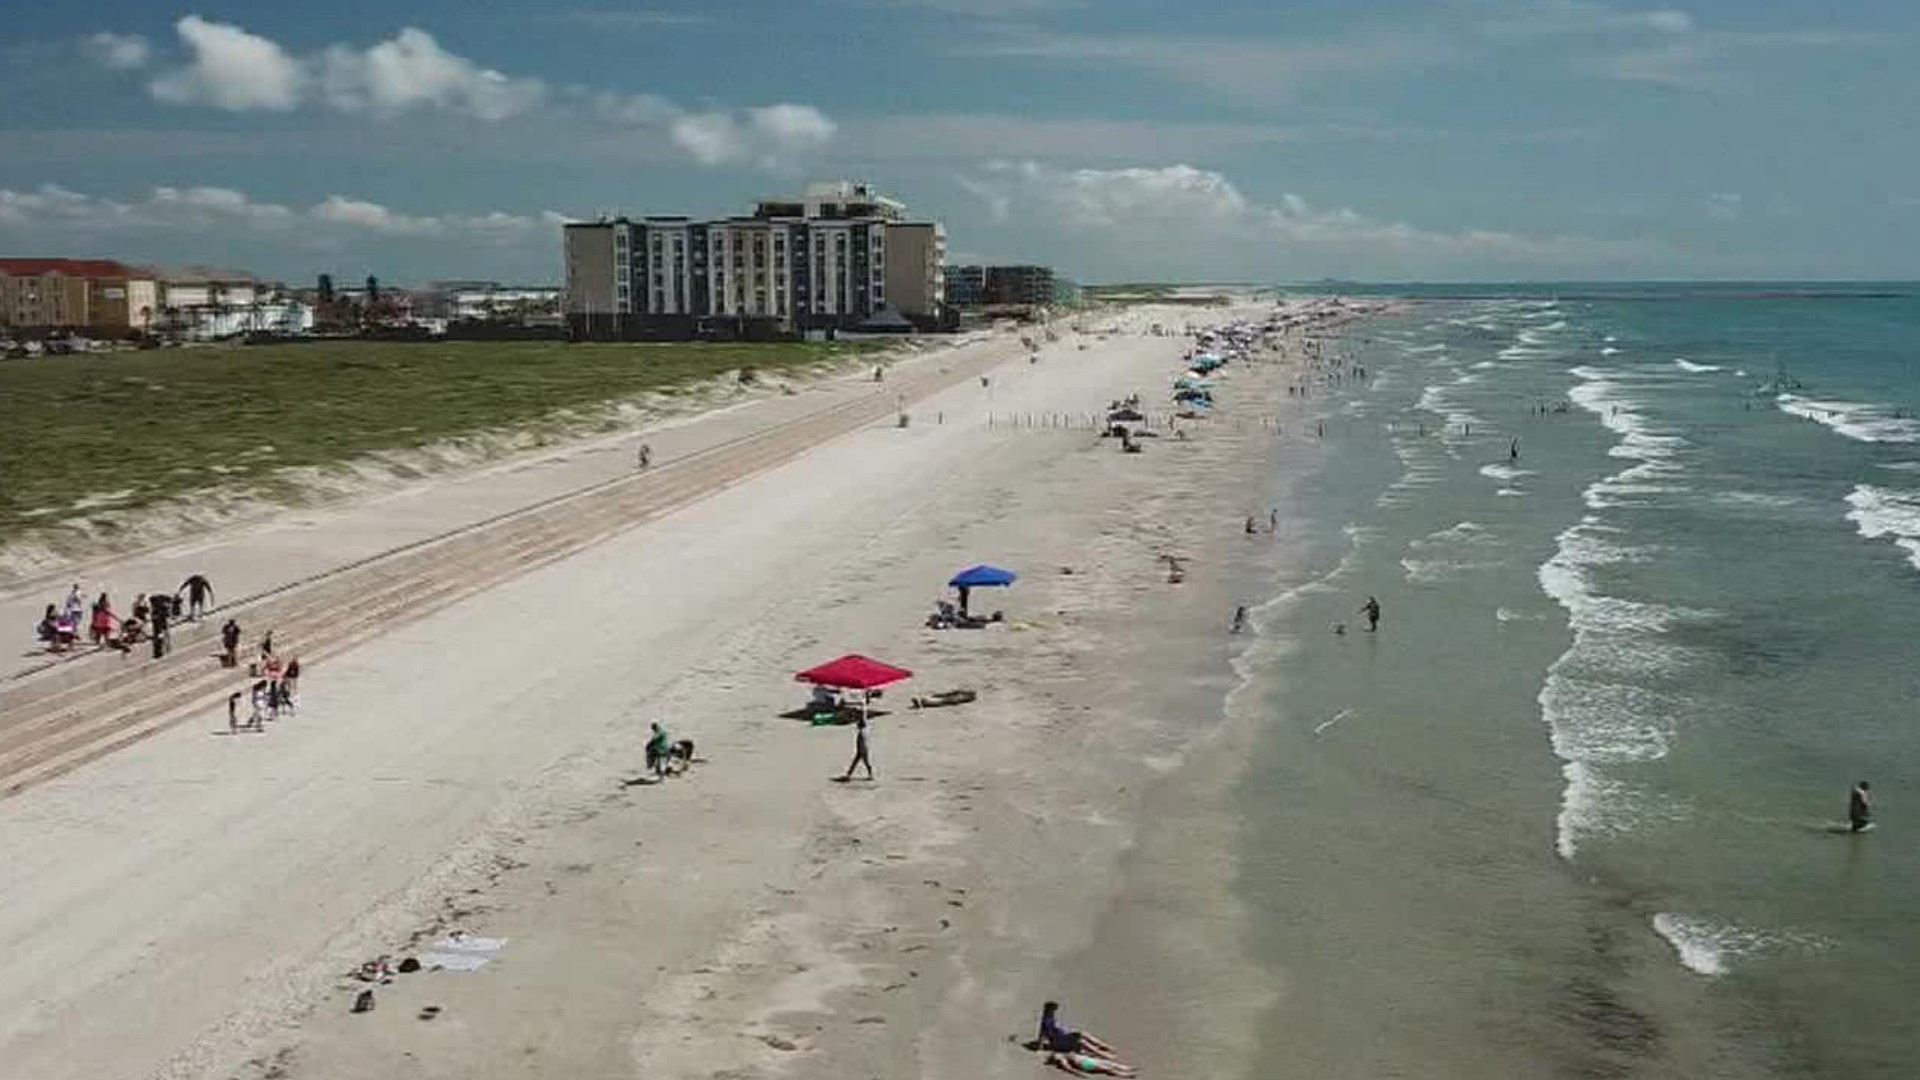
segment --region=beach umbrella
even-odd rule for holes
[[[958,590],[960,601],[960,610],[963,615],[967,613],[969,596],[972,588],[981,587],[1008,587],[1018,578],[1015,572],[982,564],[963,570],[950,579],[949,586]]]
[[[858,690],[861,694],[861,709],[863,720],[867,713],[871,692],[876,689],[912,677],[912,671],[886,664],[858,654],[849,654],[828,663],[796,673],[795,680],[845,690]]]
[[[1018,579],[1015,572],[986,565],[977,565],[957,573],[950,581],[948,585],[957,588],[1008,586]]]

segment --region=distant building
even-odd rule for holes
[[[453,323],[483,321],[531,322],[555,317],[559,312],[564,290],[557,286],[535,285],[505,285],[493,281],[456,280],[431,282],[427,287],[413,293],[412,315],[416,319]]]
[[[1032,265],[990,266],[947,266],[945,276],[948,302],[958,307],[1038,307],[1056,303],[1055,275],[1049,267]]]
[[[159,309],[157,284],[151,271],[110,260],[43,258],[0,259],[0,328],[16,331],[72,330],[107,337],[118,337],[149,330]]]
[[[970,308],[984,305],[986,292],[986,268],[978,265],[950,266],[945,268],[946,301],[951,305]]]
[[[944,229],[939,223],[908,221],[904,205],[863,184],[843,181],[810,185],[800,197],[761,199],[752,215],[701,221],[682,216],[619,217],[563,226],[567,282],[563,306],[574,337],[592,339],[684,339],[705,336],[766,336],[827,329],[853,329],[888,311],[926,328],[938,324],[944,304]]]

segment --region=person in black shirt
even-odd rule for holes
[[[1857,783],[1850,792],[1848,815],[1850,831],[1854,833],[1863,832],[1872,827],[1872,806],[1870,796],[1870,782],[1863,780]]]
[[[209,580],[199,573],[195,573],[185,580],[175,595],[184,592],[188,599],[187,618],[197,621],[213,598],[214,592]]]

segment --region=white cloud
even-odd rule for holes
[[[978,18],[1000,18],[1031,15],[1086,7],[1087,0],[886,0],[887,6],[903,8],[919,8]]]
[[[259,202],[237,190],[217,186],[156,187],[143,199],[129,202],[93,196],[50,184],[26,191],[0,188],[0,227],[28,232],[102,232],[132,230],[249,230],[266,233],[329,227],[335,230],[401,237],[455,236],[476,239],[493,239],[522,235],[539,226],[551,227],[559,216],[549,210],[537,218],[497,210],[475,215],[403,213],[371,201],[335,194],[303,211],[272,202]]]
[[[631,30],[684,27],[708,24],[712,21],[708,16],[684,12],[657,10],[605,10],[594,9],[568,11],[563,16],[567,21],[603,30]]]
[[[150,46],[145,38],[137,35],[125,35],[108,32],[100,32],[90,36],[82,41],[82,51],[97,63],[114,70],[132,70],[145,66],[150,56]]]
[[[150,88],[156,98],[173,104],[204,105],[235,111],[254,109],[288,110],[298,104],[309,78],[303,66],[274,42],[229,24],[211,22],[190,14],[177,21],[176,30],[192,55],[191,63],[155,79]]]
[[[1362,271],[1381,275],[1466,263],[1511,266],[1595,265],[1646,252],[1639,244],[1573,236],[1544,237],[1481,229],[1442,231],[1366,216],[1349,208],[1320,208],[1290,193],[1270,205],[1250,199],[1222,174],[1185,165],[1107,169],[1058,169],[1030,162],[994,162],[975,175],[961,178],[962,186],[984,201],[989,216],[1027,232],[1048,230],[1072,238],[1098,260],[1123,262],[1127,272],[1152,272],[1156,261],[1190,261],[1194,272],[1214,275],[1276,275],[1284,269]]]
[[[1696,28],[1688,12],[1676,9],[1652,9],[1630,10],[1582,0],[1547,0],[1505,9],[1479,23],[1483,33],[1500,36],[1584,35],[1614,33],[1642,33],[1687,34]]]
[[[599,92],[575,85],[553,89],[541,80],[508,75],[446,50],[428,31],[409,27],[366,48],[337,43],[306,57],[294,56],[275,42],[234,26],[187,15],[176,26],[192,57],[190,64],[161,75],[150,86],[155,97],[174,104],[211,106],[236,111],[255,109],[287,110],[303,105],[389,117],[416,110],[435,109],[492,123],[525,116],[550,128],[555,122],[608,121],[657,132],[660,142],[706,165],[750,164],[766,167],[781,165],[832,141],[838,126],[810,104],[782,103],[743,109],[709,108],[695,112],[658,95]],[[662,15],[666,13],[574,12],[573,17]]]
[[[1741,57],[1771,49],[1799,50],[1866,46],[1891,43],[1898,39],[1869,33],[1817,30],[1745,31],[1703,31],[1690,28],[1683,32],[1673,32],[1644,47],[1627,49],[1585,61],[1580,68],[1612,80],[1703,92],[1727,90],[1740,83],[1733,62]]]
[[[320,94],[327,104],[344,111],[368,110],[390,114],[428,105],[463,112],[485,120],[499,120],[529,111],[542,103],[547,89],[539,80],[512,78],[444,50],[430,34],[415,28],[403,28],[395,37],[362,50],[338,44],[325,49],[318,62]]]
[[[831,141],[836,131],[836,124],[819,110],[811,106],[789,103],[747,109],[749,125],[757,138],[762,140],[778,153],[791,153],[816,149]]]
[[[0,225],[20,226],[44,223],[54,224],[73,221],[85,221],[92,215],[115,216],[125,208],[103,202],[54,184],[45,184],[28,192],[0,188]]]
[[[739,114],[721,111],[681,114],[670,119],[668,128],[673,142],[702,164],[714,165],[750,162],[772,167],[830,143],[837,129],[833,121],[811,106],[783,103],[745,110]]]
[[[1130,36],[1042,32],[1029,28],[1003,28],[996,39],[957,46],[958,55],[1021,59],[1102,69],[1125,68],[1254,103],[1282,101],[1328,78],[1410,74],[1452,58],[1453,50],[1440,35],[1368,34],[1341,40],[1303,41],[1166,35]]]
[[[336,194],[330,196],[312,210],[313,217],[323,222],[399,235],[416,235],[441,231],[445,227],[439,219],[432,217],[418,217],[397,213],[382,205],[368,201],[350,198]]]
[[[150,207],[185,220],[198,216],[206,220],[238,221],[257,225],[276,226],[292,222],[295,212],[283,205],[253,202],[247,195],[233,189],[210,186],[179,188],[162,186],[154,189],[149,201]]]
[[[192,58],[189,64],[160,76],[150,87],[155,97],[171,104],[211,106],[236,111],[259,109],[286,110],[313,102],[346,112],[371,111],[389,114],[433,106],[485,119],[498,120],[528,112],[543,103],[547,89],[539,80],[512,78],[445,50],[428,32],[405,27],[392,38],[362,49],[337,43],[310,57],[295,57],[276,42],[229,24],[215,23],[190,14],[175,25]]]

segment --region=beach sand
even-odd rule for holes
[[[1129,456],[1092,432],[1025,418],[1088,413],[1132,390],[1162,401],[1185,340],[1138,335],[1145,325],[1225,318],[1227,313],[1141,308],[1113,320],[1127,333],[1068,333],[1041,354],[916,406],[910,428],[871,427],[672,515],[407,626],[307,674],[302,711],[263,738],[209,739],[214,722],[190,723],[0,805],[0,946],[10,962],[0,1001],[0,1061],[31,1077],[1030,1076],[1045,1070],[1019,1045],[1048,996],[1156,1075],[1232,1075],[1245,1067],[1259,1011],[1284,989],[1241,958],[1225,800],[1245,755],[1253,710],[1222,710],[1233,683],[1228,617],[1288,555],[1276,537],[1239,529],[1282,495],[1267,488],[1275,457],[1309,464],[1318,450],[1299,428],[1271,429],[1290,359],[1230,368],[1219,416]],[[806,696],[790,673],[845,652],[864,652],[917,672],[880,701],[873,739],[878,782],[834,783],[852,749],[849,731],[780,718]],[[509,940],[479,972],[418,972],[376,989],[376,1011],[351,1015],[361,960],[418,951],[452,928]],[[980,631],[928,631],[920,624],[952,571],[983,560],[1021,571],[1012,590],[975,592],[976,610],[1005,610],[1006,622]],[[663,784],[635,784],[650,719],[698,741],[701,763]],[[973,705],[918,712],[909,697],[959,686],[980,692]],[[1183,584],[1168,583],[1167,554],[1190,559]]]

